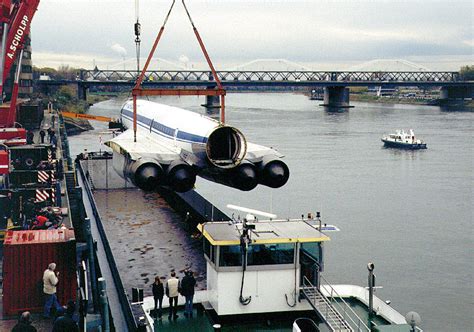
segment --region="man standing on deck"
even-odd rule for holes
[[[181,282],[181,293],[185,298],[185,311],[184,315],[187,317],[192,317],[193,315],[193,304],[194,290],[196,283],[196,281],[191,270],[187,270],[185,271],[185,275],[183,278]]]
[[[27,144],[34,144],[34,135],[33,131],[29,130],[28,130],[26,135],[27,137]]]
[[[43,276],[43,291],[45,295],[45,303],[43,317],[46,318],[50,318],[50,310],[53,305],[57,311],[62,308],[58,302],[56,294],[56,286],[59,280],[58,277],[60,272],[55,272],[56,264],[51,262],[48,266],[48,269],[45,270]]]
[[[47,130],[49,142],[51,143],[51,139],[52,135],[54,132],[51,128],[48,128]]]
[[[44,145],[45,141],[44,139],[46,134],[44,130],[42,128],[39,133],[40,137],[40,141],[42,145],[43,143]]]
[[[177,311],[178,297],[179,293],[178,291],[179,285],[179,281],[177,277],[176,279],[176,273],[172,270],[171,275],[166,284],[166,295],[168,296],[169,300],[169,313],[168,317],[170,320],[173,315],[173,319],[177,319],[178,318]]]

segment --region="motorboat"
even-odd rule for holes
[[[415,150],[416,149],[426,149],[427,147],[426,143],[419,139],[417,139],[412,129],[407,132],[403,130],[397,130],[396,133],[383,136],[381,140],[386,147],[390,147]]]

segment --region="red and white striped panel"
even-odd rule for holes
[[[36,189],[36,198],[35,203],[42,202],[49,200],[53,202],[55,201],[55,189],[53,188],[49,189]]]
[[[38,171],[38,182],[43,183],[51,182],[51,183],[55,182],[55,172],[51,170],[47,170],[45,171]]]

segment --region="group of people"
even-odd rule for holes
[[[196,281],[191,270],[188,269],[184,271],[184,276],[181,281],[177,277],[175,271],[171,271],[171,275],[164,285],[159,276],[155,276],[155,280],[152,286],[152,291],[154,299],[154,308],[152,315],[160,320],[162,316],[162,303],[165,293],[169,300],[169,310],[168,319],[177,319],[178,317],[177,313],[178,297],[180,293],[185,299],[185,307],[184,316],[191,318],[193,315],[193,304],[194,292]]]
[[[51,315],[53,307],[55,311],[54,321],[53,325],[52,332],[79,332],[79,328],[74,316],[76,309],[75,301],[70,300],[66,306],[61,306],[58,301],[56,293],[57,291],[57,286],[59,282],[59,273],[56,269],[56,263],[50,263],[43,274],[43,292],[45,297],[45,301],[43,315],[44,319],[52,319]],[[36,332],[37,330],[32,324],[31,313],[25,310],[21,315],[17,324],[13,327],[12,332]]]
[[[41,129],[39,133],[40,139],[40,143],[44,145],[45,141],[46,133],[48,136],[48,140],[50,144],[55,148],[57,144],[57,140],[55,132],[52,128],[48,128],[47,130]],[[34,133],[32,130],[28,130],[26,135],[27,143],[28,144],[34,144]]]
[[[38,230],[45,229],[54,229],[58,228],[62,226],[62,217],[60,213],[55,211],[53,207],[49,206],[41,208],[36,205],[34,197],[27,200],[24,206],[24,215],[25,219],[23,224],[23,228],[26,229]]]

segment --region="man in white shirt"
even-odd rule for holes
[[[62,308],[58,302],[56,294],[56,286],[59,280],[58,277],[60,272],[55,272],[56,266],[55,262],[48,265],[48,269],[45,270],[43,276],[43,291],[45,295],[45,303],[43,316],[46,318],[50,318],[51,307],[54,306],[57,312],[61,308]]]
[[[178,315],[177,314],[177,309],[179,290],[179,281],[177,277],[176,279],[176,273],[172,270],[171,275],[166,284],[166,295],[168,296],[169,300],[169,313],[168,317],[170,320],[173,315],[173,319],[177,319]]]

